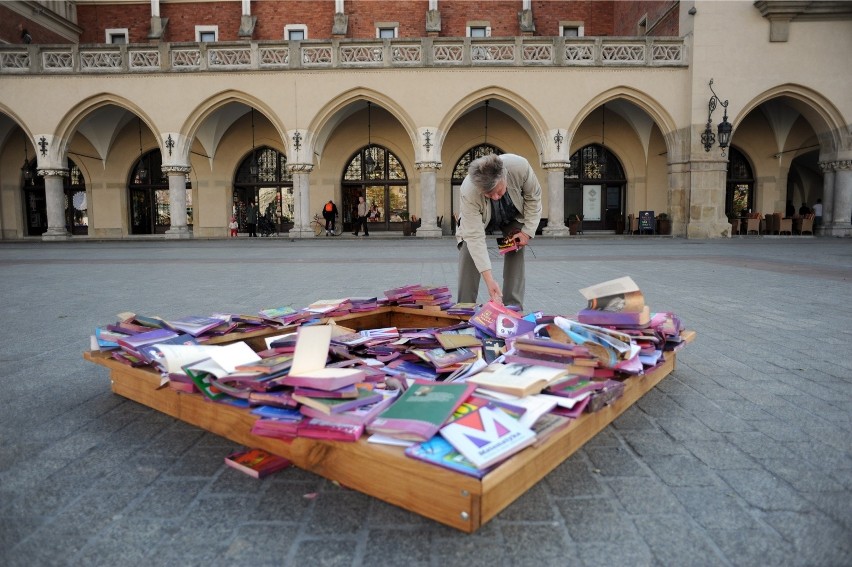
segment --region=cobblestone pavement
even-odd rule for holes
[[[286,239],[0,243],[0,385],[0,565],[296,565],[303,566],[730,565],[839,566],[852,564],[852,330],[852,239],[749,237],[709,241],[646,237],[535,239],[528,260],[527,309],[570,315],[583,305],[578,288],[628,274],[638,282],[653,310],[673,310],[697,333],[697,340],[679,353],[677,370],[584,447],[472,536],[466,535],[292,467],[259,482],[224,466],[222,457],[237,445],[110,393],[107,370],[81,359],[95,326],[113,321],[121,310],[175,316],[223,311],[246,312],[289,304],[297,308],[319,298],[374,294],[407,283],[456,284],[455,241],[372,237],[368,239],[343,238],[292,242]]]

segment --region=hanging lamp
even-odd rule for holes
[[[487,145],[488,118],[489,100],[486,100],[484,104],[485,110],[484,109],[485,114],[484,119],[484,140],[483,145]]]
[[[599,158],[599,163],[601,175],[603,177],[605,172],[606,166],[606,159],[605,136],[605,103],[602,107],[602,123],[601,146],[601,150]]]
[[[140,183],[146,180],[148,175],[148,172],[144,164],[143,156],[142,137],[141,122],[141,118],[138,118],[138,124],[139,146],[140,152],[139,165],[137,169],[137,176],[140,182]]]
[[[254,109],[252,106],[251,111],[251,120],[252,142],[252,148],[250,161],[249,168],[249,172],[252,178],[256,178],[258,174],[258,166],[256,154],[255,143],[255,116]]]
[[[371,143],[371,102],[367,101],[368,117],[368,144],[364,160],[365,167],[368,174],[372,174],[376,168],[376,161],[373,156],[373,149]]]
[[[23,179],[26,181],[30,181],[32,178],[32,173],[29,166],[29,163],[26,138],[25,136],[24,141],[25,158],[21,169],[22,171]]]

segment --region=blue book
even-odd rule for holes
[[[488,469],[479,470],[438,433],[428,440],[405,448],[405,454],[413,458],[481,479],[487,473]]]

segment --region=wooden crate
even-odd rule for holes
[[[181,420],[249,447],[259,447],[289,459],[297,466],[356,490],[468,533],[473,533],[533,486],[675,369],[675,353],[666,353],[667,360],[648,374],[627,379],[623,397],[597,413],[585,414],[535,447],[526,448],[480,479],[458,473],[405,456],[402,448],[368,443],[365,438],[353,443],[298,438],[290,442],[251,434],[252,425],[256,419],[248,410],[205,400],[201,394],[187,394],[159,386],[160,375],[148,368],[134,368],[114,360],[106,352],[84,352],[85,359],[109,368],[113,392]],[[374,311],[335,319],[336,323],[357,329],[384,327],[429,327],[450,325],[465,319],[444,313],[389,307]]]

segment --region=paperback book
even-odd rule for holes
[[[403,439],[415,441],[425,441],[432,437],[451,416],[458,406],[468,398],[474,389],[474,385],[463,383],[448,383],[416,381],[402,395],[399,399],[381,413],[368,427],[369,433],[379,433]]]
[[[287,467],[291,464],[289,460],[279,456],[270,453],[262,449],[256,448],[232,453],[225,458],[225,464],[250,476],[257,478],[262,478]]]
[[[534,431],[500,409],[489,406],[484,406],[455,420],[441,428],[441,434],[446,440],[479,469],[484,469],[502,461],[533,443],[536,437]]]

